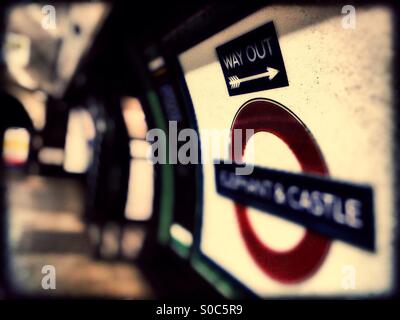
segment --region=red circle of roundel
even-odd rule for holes
[[[303,172],[324,175],[328,175],[328,169],[316,142],[307,128],[293,113],[283,106],[273,101],[265,99],[255,99],[247,102],[240,108],[236,115],[231,128],[231,156],[233,160],[240,161],[244,154],[246,145],[251,136],[241,135],[242,154],[235,155],[233,148],[235,146],[233,133],[235,129],[243,129],[253,129],[254,133],[265,132],[273,134],[285,142],[294,154],[300,165]],[[283,283],[294,283],[302,281],[313,274],[321,264],[327,254],[331,241],[326,238],[308,230],[298,244],[293,248],[287,251],[277,251],[270,248],[259,239],[250,222],[246,207],[235,202],[235,210],[242,238],[252,258],[261,269],[265,273],[274,279]]]

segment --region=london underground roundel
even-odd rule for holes
[[[321,153],[314,139],[309,131],[299,119],[287,109],[275,102],[264,99],[254,99],[244,104],[239,110],[235,117],[231,128],[232,146],[231,157],[235,158],[235,153],[233,149],[235,136],[233,132],[237,129],[253,129],[255,134],[259,132],[267,132],[273,134],[283,140],[292,151],[298,160],[303,171],[309,173],[314,173],[322,175],[328,175],[328,169]],[[264,272],[273,278],[283,282],[295,282],[300,281],[309,276],[318,268],[324,259],[330,245],[330,240],[311,231],[307,231],[304,236],[294,248],[283,252],[277,251],[269,247],[260,240],[252,226],[245,206],[235,203],[235,209],[241,235],[253,259]],[[242,150],[244,154],[247,142],[252,136],[242,135]],[[240,162],[242,159],[232,159]]]

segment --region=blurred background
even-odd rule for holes
[[[137,299],[204,294],[218,296],[215,291],[175,257],[164,250],[157,249],[156,234],[156,223],[153,218],[154,206],[159,206],[159,191],[155,191],[156,171],[148,160],[148,143],[144,140],[150,124],[142,103],[149,85],[141,68],[143,50],[204,5],[187,4],[177,7],[165,4],[143,3],[139,5],[97,1],[36,3],[26,1],[4,2],[0,4],[2,53],[1,60],[1,77],[2,205],[2,282],[0,286],[1,297],[84,297]],[[42,269],[46,264],[56,267],[57,290],[42,290]]]
[[[51,1],[44,3],[25,1],[2,1],[0,5],[1,58],[0,63],[0,141],[1,150],[0,187],[0,298],[102,298],[125,299],[186,298],[236,298],[264,296],[264,292],[294,295],[346,295],[337,279],[337,285],[315,283],[310,287],[280,288],[256,280],[254,273],[248,263],[235,251],[218,245],[213,239],[231,242],[230,224],[223,224],[209,237],[214,253],[198,244],[209,236],[200,226],[204,208],[205,216],[229,212],[233,203],[203,200],[216,190],[207,185],[207,169],[203,173],[200,165],[153,165],[149,159],[149,145],[145,134],[152,128],[168,129],[168,121],[177,121],[179,129],[201,126],[202,112],[230,106],[215,93],[209,96],[219,103],[208,106],[195,97],[209,95],[205,84],[218,89],[219,73],[219,67],[214,52],[215,47],[274,18],[280,36],[291,90],[297,90],[292,101],[286,91],[275,97],[264,92],[261,96],[299,105],[298,99],[304,94],[307,108],[314,103],[318,108],[294,110],[316,133],[335,120],[338,125],[324,136],[316,134],[326,155],[333,174],[340,178],[369,184],[378,190],[377,212],[395,215],[396,183],[397,122],[393,87],[397,82],[392,76],[398,68],[396,62],[395,10],[391,7],[382,9],[360,9],[360,28],[354,42],[333,28],[339,28],[343,5],[275,6],[268,10],[269,2],[216,4],[208,1],[160,2],[97,1],[83,2]],[[397,231],[393,220],[383,221],[376,233],[389,235],[379,245],[386,248],[376,266],[387,278],[384,287],[362,286],[358,294],[387,291],[395,282],[397,240],[393,240]],[[335,139],[336,149],[326,147],[344,127],[354,126],[354,145],[381,146],[386,147],[375,159],[368,148],[353,152],[371,166],[358,167],[356,155],[345,158],[339,154],[347,139]],[[55,267],[56,289],[44,289],[43,282],[50,269],[45,266]],[[359,255],[346,247],[341,254],[365,265],[371,254]],[[369,81],[376,72],[371,66],[381,61],[382,83]],[[278,148],[274,151],[276,168],[286,169]],[[382,162],[385,172],[374,174],[384,178],[376,183],[372,169]],[[232,256],[236,263],[228,265],[215,262],[226,255]],[[302,60],[312,75],[303,77]],[[350,69],[358,60],[363,73]],[[354,113],[330,114],[336,108]],[[312,61],[308,61],[306,54],[317,50]],[[372,51],[367,49],[374,40],[379,41]],[[213,71],[203,78],[199,73],[203,70]],[[186,56],[181,54],[193,47],[198,48]],[[282,157],[292,159],[292,154],[283,151]],[[347,96],[361,104],[349,103]],[[362,120],[349,123],[353,116]],[[384,137],[377,144],[373,137]],[[234,100],[238,107],[245,101]],[[376,26],[367,24],[376,18]],[[350,55],[349,69],[344,67]],[[342,74],[351,80],[341,81]],[[228,31],[214,35],[233,25]],[[297,60],[289,58],[296,52]]]

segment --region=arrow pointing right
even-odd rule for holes
[[[266,67],[267,71],[262,73],[246,77],[241,79],[237,76],[233,76],[228,78],[231,89],[234,89],[239,87],[241,83],[261,78],[266,77],[270,80],[272,80],[279,72],[280,71],[271,67]]]

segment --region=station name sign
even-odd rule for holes
[[[330,238],[340,240],[369,251],[375,251],[373,204],[373,192],[370,186],[347,183],[320,176],[307,174],[298,174],[254,166],[253,174],[247,175],[236,175],[235,170],[240,164],[224,163],[215,163],[215,173],[217,192],[222,195],[231,199],[240,204],[258,209],[302,225],[308,229]]]
[[[260,27],[216,48],[217,53],[225,79],[229,95],[231,96],[265,90],[288,86],[288,81],[283,59],[278,40],[277,34],[273,22],[270,22]]]

